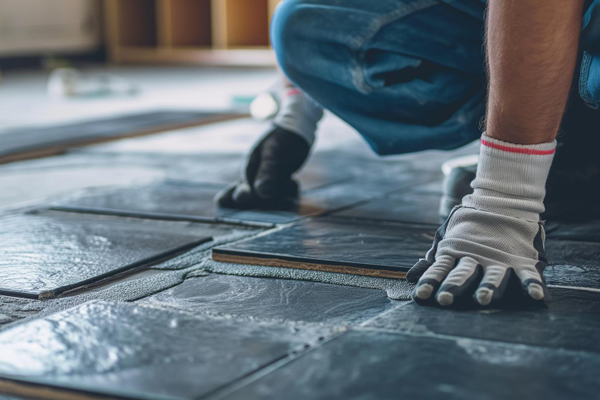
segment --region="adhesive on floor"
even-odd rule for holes
[[[181,222],[136,219],[49,211],[19,215],[10,215],[0,218],[0,294],[28,297],[50,297],[76,287],[93,282],[170,257],[211,240],[212,235],[222,234],[225,229],[210,225]]]
[[[0,333],[0,392],[18,396],[27,393],[30,397],[56,399],[68,393],[74,398],[88,399],[109,396],[142,399],[197,399],[223,386],[260,369],[332,333],[332,329],[315,324],[295,325],[202,316],[125,303],[94,301],[47,317],[26,323]]]
[[[219,262],[261,265],[279,267],[303,269],[393,278],[404,278],[406,271],[416,263],[430,248],[435,230],[426,227],[384,223],[357,222],[341,218],[321,218],[310,220],[249,239],[228,245],[214,248],[212,252],[212,259]]]

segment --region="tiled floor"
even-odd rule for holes
[[[299,281],[281,271],[276,279],[263,270],[228,265],[229,275],[215,273],[210,250],[306,259],[374,268],[406,269],[428,248],[435,226],[441,162],[455,154],[473,152],[473,148],[452,153],[433,152],[377,159],[351,129],[330,116],[323,122],[311,160],[298,176],[303,189],[301,202],[293,209],[274,212],[218,210],[211,201],[215,192],[237,176],[245,151],[264,129],[264,124],[245,120],[194,128],[74,150],[66,155],[0,165],[0,291],[0,392],[20,393],[36,398],[63,398],[66,392],[79,398],[176,399],[250,399],[259,398],[314,399],[587,399],[598,398],[600,362],[600,243],[597,222],[554,226],[546,244],[551,264],[546,273],[553,299],[546,309],[446,310],[418,306],[407,300],[391,300],[374,280],[390,278],[320,280],[320,274]]]

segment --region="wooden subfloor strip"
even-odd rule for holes
[[[379,277],[384,278],[405,279],[406,275],[406,271],[393,271],[354,267],[348,266],[341,264],[323,264],[308,262],[293,261],[276,258],[263,258],[259,257],[235,255],[222,253],[213,250],[212,257],[213,261],[228,263],[254,265],[286,268],[295,269],[309,270],[356,275]]]

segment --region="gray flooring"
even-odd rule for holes
[[[553,299],[546,308],[468,309],[447,310],[418,306],[407,299],[411,286],[400,280],[249,265],[225,264],[211,260],[211,250],[244,251],[393,268],[406,268],[428,248],[436,221],[431,209],[439,196],[440,162],[453,156],[477,151],[475,147],[452,152],[433,152],[378,159],[350,128],[329,115],[321,126],[311,159],[299,177],[303,197],[294,209],[273,212],[217,210],[210,197],[234,178],[242,166],[244,151],[262,134],[265,124],[245,120],[187,129],[74,150],[65,155],[0,165],[0,291],[0,397],[62,398],[66,392],[82,398],[175,399],[242,399],[265,398],[316,399],[441,399],[596,399],[599,385],[600,244],[597,223],[554,224],[546,242],[551,266],[545,271]]]

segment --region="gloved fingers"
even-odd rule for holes
[[[298,197],[299,191],[299,187],[297,182],[290,178],[282,179],[270,176],[264,176],[258,175],[254,184],[254,191],[256,195],[262,199],[277,199],[294,198]]]
[[[480,305],[485,306],[489,305],[493,302],[497,302],[503,295],[506,289],[511,273],[510,274],[511,269],[505,266],[493,265],[484,268],[484,275],[478,287],[473,296],[475,301]]]
[[[458,262],[455,268],[451,270],[439,289],[436,296],[436,301],[443,306],[449,306],[471,289],[472,292],[483,276],[483,269],[477,260],[470,257],[462,257]]]
[[[229,208],[234,208],[238,207],[233,198],[233,194],[237,187],[237,184],[234,184],[227,187],[216,194],[214,200],[216,204],[220,207]]]
[[[249,204],[255,200],[255,196],[249,183],[247,182],[242,182],[237,185],[232,194],[232,198],[235,203],[239,206],[241,206],[245,204]]]
[[[526,294],[535,301],[542,301],[548,298],[547,288],[544,282],[543,278],[538,270],[535,266],[523,266],[515,269],[516,274],[519,279]]]
[[[419,279],[424,273],[433,263],[425,259],[421,259],[406,273],[406,280],[411,283],[416,283]]]
[[[220,207],[238,209],[256,208],[256,198],[247,182],[241,182],[227,187],[218,193],[216,195],[214,201]]]
[[[455,266],[455,260],[453,257],[446,255],[442,255],[437,257],[435,262],[423,273],[416,286],[413,293],[413,299],[418,302],[427,301],[435,294],[441,283]]]
[[[438,235],[439,229],[436,233],[432,247],[428,251],[424,259],[420,259],[407,273],[406,278],[408,282],[415,283],[419,280],[424,273],[435,261],[435,256],[437,252],[439,239],[441,241],[441,235]]]

